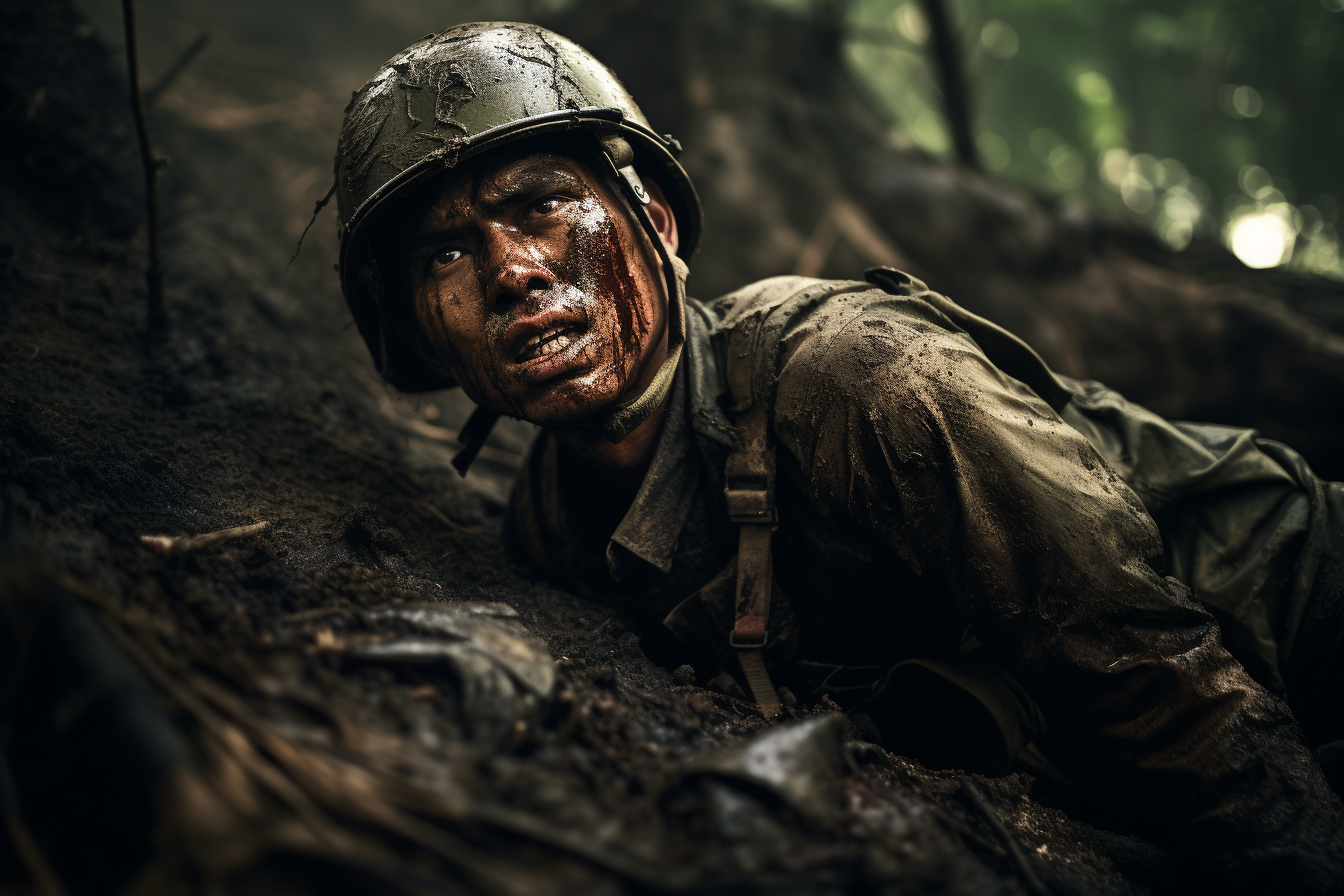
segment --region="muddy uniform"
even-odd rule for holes
[[[1157,835],[1228,867],[1317,890],[1339,862],[1344,818],[1284,705],[1265,689],[1293,692],[1297,676],[1317,674],[1302,645],[1328,643],[1339,629],[1338,548],[1344,528],[1344,489],[1317,481],[1295,453],[1240,429],[1167,423],[1101,386],[1055,376],[1024,343],[901,275],[887,273],[885,292],[868,283],[774,278],[688,311],[686,353],[651,467],[640,481],[623,483],[592,473],[551,435],[541,434],[516,489],[509,522],[511,540],[528,561],[556,582],[614,599],[655,630],[672,633],[701,678],[734,666],[728,648],[737,535],[723,503],[724,463],[734,442],[724,337],[759,309],[790,304],[778,349],[771,429],[777,442],[775,580],[768,659],[775,679],[805,699],[824,693],[873,721],[887,744],[936,764],[1002,768],[1025,757],[1083,789],[1154,820]],[[1308,712],[1321,740],[1338,738],[1338,711]],[[1223,648],[1213,611],[1247,670]]]

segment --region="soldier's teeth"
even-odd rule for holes
[[[574,341],[572,337],[566,332],[557,335],[546,342],[541,346],[542,354],[551,354],[562,350]]]
[[[529,339],[524,348],[522,355],[522,360],[529,360],[562,350],[574,341],[572,327],[562,326],[545,332]]]

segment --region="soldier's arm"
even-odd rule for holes
[[[1031,694],[1048,718],[1050,757],[1084,787],[1151,819],[1153,836],[1204,860],[1246,889],[1275,885],[1299,892],[1334,892],[1344,885],[1344,812],[1315,765],[1287,708],[1254,682],[1220,644],[1216,624],[1180,584],[1153,569],[1162,547],[1155,525],[1138,499],[1088,443],[1029,389],[996,369],[971,339],[917,299],[874,297],[803,321],[788,336],[774,417],[781,444],[803,467],[820,514],[871,537],[894,563],[918,566],[920,578],[955,603],[986,648]]]

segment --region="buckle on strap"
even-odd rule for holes
[[[739,650],[759,650],[764,648],[768,640],[768,636],[764,618],[759,616],[738,617],[729,639],[730,646]]]
[[[776,523],[777,519],[771,491],[764,488],[735,488],[730,485],[725,490],[727,509],[732,522],[742,524],[768,523],[772,525]]]

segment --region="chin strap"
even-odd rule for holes
[[[668,309],[668,353],[649,385],[642,393],[629,401],[594,417],[560,429],[578,432],[594,440],[620,441],[645,421],[659,408],[670,393],[685,343],[685,283],[689,270],[680,257],[669,255],[660,240],[656,243],[663,258],[664,266],[671,271],[667,277],[669,294]]]
[[[483,446],[500,414],[492,409],[478,406],[469,417],[458,436],[458,441],[462,446],[450,462],[464,478],[470,466]]]
[[[605,141],[602,156],[611,166],[609,172],[630,202],[634,215],[661,261],[667,297],[668,354],[647,388],[639,395],[623,404],[571,425],[555,428],[581,434],[595,441],[620,441],[646,420],[659,408],[670,393],[685,341],[686,281],[690,272],[685,262],[668,251],[647,210],[650,198],[632,164],[633,154],[625,140],[618,138]]]

